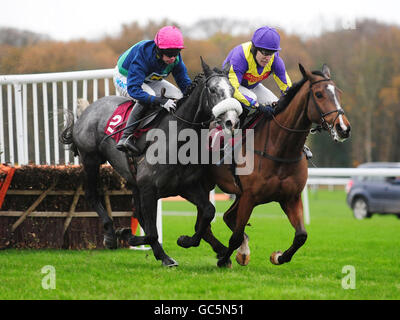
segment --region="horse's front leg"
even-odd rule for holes
[[[181,196],[197,206],[198,214],[196,223],[195,228],[195,233],[192,237],[188,236],[181,236],[177,241],[178,245],[185,248],[193,247],[197,247],[209,227],[211,222],[215,216],[215,208],[209,200],[209,195],[206,191],[201,185],[197,185],[189,190],[182,193],[181,192]]]
[[[157,199],[155,190],[150,186],[144,186],[140,188],[140,205],[141,209],[140,213],[139,220],[145,232],[145,236],[134,236],[128,241],[129,245],[134,246],[148,244],[151,246],[153,253],[156,259],[162,261],[162,265],[170,267],[177,266],[178,264],[175,260],[171,258],[166,254],[158,240],[157,221]]]
[[[235,250],[241,246],[245,239],[245,235],[244,231],[251,214],[254,207],[254,203],[251,196],[247,194],[243,194],[238,201],[237,207],[232,210],[233,213],[237,214],[232,216],[237,217],[234,225],[229,219],[229,222],[224,218],[225,221],[230,228],[233,228],[233,233],[229,240],[229,246],[227,251],[223,257],[218,261],[217,265],[220,267],[231,267],[231,262],[230,258],[232,254]]]
[[[236,258],[237,263],[243,266],[247,266],[249,264],[250,258],[249,238],[247,234],[245,232],[244,234],[244,238],[242,243],[238,249],[237,251]],[[234,203],[231,206],[225,213],[223,217],[224,221],[229,228],[233,231],[235,230],[238,206],[240,198],[240,196],[237,196]]]
[[[293,256],[299,248],[303,246],[306,241],[307,237],[307,233],[304,226],[303,217],[303,207],[300,194],[293,199],[279,203],[288,217],[290,222],[295,229],[295,234],[293,242],[291,246],[285,251],[283,253],[280,251],[273,252],[270,257],[270,260],[273,264],[278,265],[285,263],[290,262]]]

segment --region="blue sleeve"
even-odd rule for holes
[[[172,72],[172,74],[178,86],[182,92],[183,93],[185,93],[187,88],[191,85],[192,82],[188,75],[187,69],[180,55],[179,56],[180,59],[179,62],[174,68]]]
[[[155,97],[145,92],[142,88],[142,86],[145,80],[146,76],[148,72],[146,63],[143,57],[143,53],[139,51],[134,58],[133,58],[128,70],[127,81],[127,90],[129,95],[133,98],[137,100],[142,103],[148,104],[154,102]]]

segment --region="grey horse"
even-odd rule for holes
[[[215,213],[215,208],[209,200],[209,193],[200,182],[205,168],[200,162],[182,163],[176,153],[180,147],[191,142],[177,141],[177,135],[185,130],[189,129],[200,137],[202,129],[208,129],[210,121],[217,120],[226,131],[233,131],[239,127],[239,116],[242,110],[239,102],[233,98],[234,90],[225,73],[217,69],[212,70],[202,59],[203,73],[196,76],[191,87],[182,99],[177,102],[177,111],[170,113],[160,109],[158,128],[150,130],[138,140],[138,145],[147,145],[147,151],[140,156],[130,157],[115,148],[116,143],[114,139],[108,139],[104,129],[117,106],[124,102],[126,98],[114,96],[105,97],[96,101],[85,109],[75,123],[73,117],[67,115],[67,123],[60,136],[61,143],[69,145],[79,156],[86,174],[85,192],[87,201],[102,220],[104,228],[104,242],[107,248],[117,248],[117,235],[133,246],[146,244],[150,245],[157,260],[161,260],[163,266],[176,266],[177,262],[166,254],[159,242],[156,224],[157,212],[157,200],[164,197],[179,195],[196,205],[201,218],[197,220],[194,236],[183,236],[178,240],[183,247],[198,246]],[[133,236],[128,228],[116,233],[112,222],[101,202],[97,189],[100,165],[107,161],[132,187],[134,215],[139,221],[145,232],[145,236]],[[163,147],[169,158],[164,164],[157,160]],[[175,152],[172,156],[176,161],[171,161],[171,149]],[[165,137],[166,141],[160,141],[160,136]],[[158,152],[148,152],[156,148]],[[132,158],[134,166],[129,165]]]

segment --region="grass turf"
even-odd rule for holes
[[[240,267],[233,259],[233,269],[221,269],[217,267],[215,255],[204,241],[198,248],[184,249],[177,246],[176,241],[181,234],[193,234],[195,216],[190,214],[195,208],[186,202],[163,202],[163,210],[167,212],[163,217],[163,246],[167,253],[179,262],[179,268],[165,269],[154,258],[151,251],[134,251],[129,249],[68,251],[64,250],[6,250],[0,252],[0,299],[187,299],[197,300],[242,299],[246,300],[263,299],[400,299],[400,255],[398,237],[400,220],[394,216],[374,216],[370,219],[359,221],[354,219],[350,210],[345,203],[344,191],[321,191],[310,194],[311,224],[307,227],[308,241],[296,254],[290,263],[279,266],[272,265],[269,261],[269,255],[274,251],[287,249],[293,240],[294,230],[278,205],[274,203],[257,207],[250,218],[250,226],[245,229],[250,237],[251,261],[247,267]],[[54,266],[56,273],[56,288],[52,290],[42,289],[42,268],[47,265]],[[226,245],[231,233],[222,221],[221,215],[217,215],[212,227],[215,234]],[[345,290],[342,286],[342,280],[347,274],[342,272],[343,266],[354,266],[356,288]],[[224,212],[232,202],[217,202],[217,212]],[[176,212],[189,213],[188,215],[176,215]]]

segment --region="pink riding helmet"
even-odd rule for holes
[[[166,26],[162,28],[161,28],[157,33],[154,40],[159,49],[183,49],[184,47],[184,42],[183,37],[181,32],[177,27],[173,26]]]

